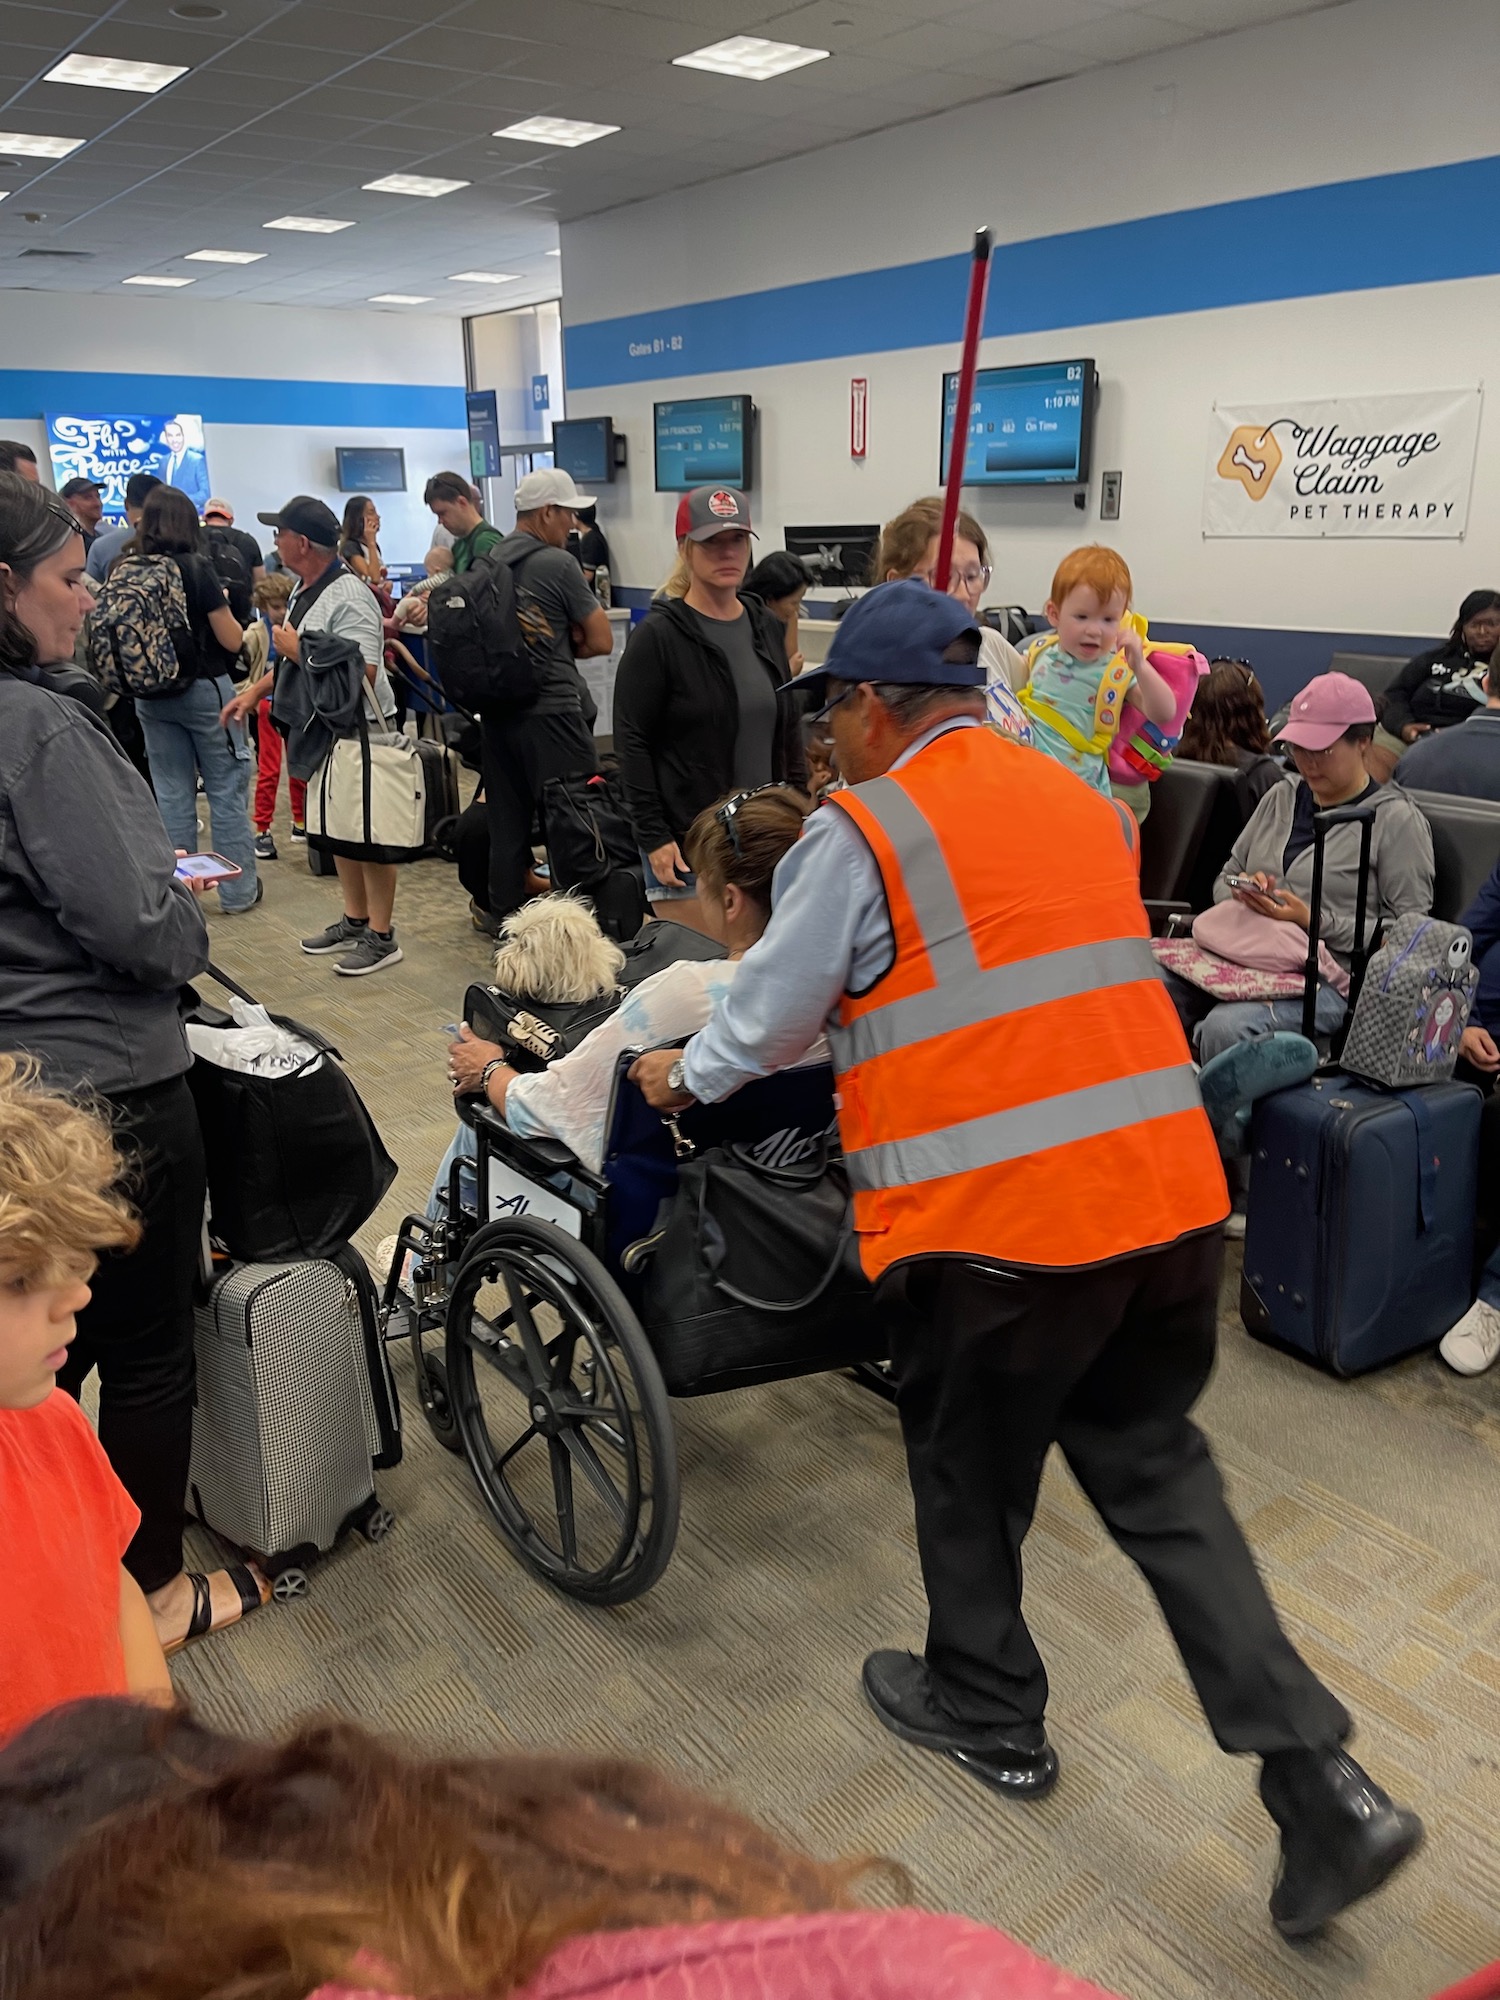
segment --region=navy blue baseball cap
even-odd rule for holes
[[[858,599],[839,622],[826,662],[801,674],[793,685],[824,697],[825,711],[841,694],[829,690],[830,682],[879,682],[903,685],[984,686],[987,674],[979,663],[980,633],[967,607],[957,598],[937,591],[919,579],[909,578],[877,586]]]

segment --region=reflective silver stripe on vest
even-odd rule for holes
[[[979,970],[966,916],[935,833],[905,789],[894,778],[882,777],[861,784],[853,790],[894,847],[914,913],[933,971],[940,982]]]
[[[1203,1109],[1196,1073],[1188,1063],[1056,1095],[908,1139],[877,1144],[845,1155],[851,1186],[862,1191],[908,1186],[984,1169],[1179,1112]]]
[[[835,1066],[840,1070],[953,1030],[966,1028],[1025,1009],[1097,990],[1159,977],[1148,940],[1133,937],[1108,940],[1041,955],[993,968],[969,970],[934,988],[893,1001],[828,1032]]]

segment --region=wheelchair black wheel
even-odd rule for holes
[[[462,1455],[464,1448],[453,1414],[446,1364],[443,1358],[425,1349],[419,1314],[414,1311],[411,1344],[414,1357],[418,1400],[424,1416],[435,1439],[443,1448],[457,1455]]]
[[[679,1513],[679,1478],[670,1405],[655,1357],[628,1303],[599,1259],[551,1223],[513,1216],[478,1230],[454,1279],[448,1307],[446,1361],[451,1411],[482,1497],[502,1535],[528,1569],[566,1594],[599,1606],[621,1603],[645,1593],[663,1573],[675,1543]]]

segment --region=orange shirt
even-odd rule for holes
[[[44,1402],[29,1410],[0,1409],[0,1522],[3,1526],[5,1560],[0,1572],[0,1742],[55,1705],[83,1696],[126,1694],[125,1665],[119,1632],[120,1561],[139,1524],[139,1513],[115,1475],[86,1417],[72,1399],[56,1388]]]

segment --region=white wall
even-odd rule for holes
[[[383,519],[382,548],[389,560],[419,560],[430,544],[433,519],[420,500],[426,475],[449,466],[463,471],[469,461],[466,430],[452,427],[354,427],[344,423],[279,422],[277,381],[454,386],[461,390],[464,378],[461,324],[452,320],[402,319],[393,313],[361,313],[160,299],[101,299],[57,293],[0,292],[0,433],[32,444],[45,475],[48,469],[44,423],[35,401],[6,371],[37,370],[181,377],[234,377],[265,385],[247,392],[254,423],[204,422],[212,488],[232,501],[239,523],[258,534],[254,513],[275,508],[297,491],[316,492],[341,513],[343,498],[336,489],[335,446],[395,445],[405,449],[408,490],[376,498]]]
[[[564,228],[567,324],[961,252],[976,221],[1010,241],[1216,202],[1500,152],[1489,83],[1500,66],[1500,9],[1490,0],[1455,0],[1417,11],[1404,0],[1351,0],[1351,4],[994,101]],[[996,543],[995,600],[1041,605],[1055,560],[1079,539],[1115,541],[1132,561],[1141,607],[1163,620],[1422,635],[1446,627],[1462,591],[1500,578],[1500,465],[1493,409],[1484,422],[1466,542],[1203,541],[1199,525],[1212,402],[1469,386],[1492,373],[1500,278],[1431,284],[1111,322],[1110,302],[1150,303],[1152,272],[1083,268],[1076,327],[983,343],[986,364],[1094,354],[1102,376],[1093,491],[1082,515],[1067,494],[966,493]],[[610,413],[630,437],[631,467],[600,504],[623,583],[653,583],[668,566],[672,499],[651,491],[651,404],[657,398],[749,389],[761,409],[758,509],[768,549],[785,523],[877,520],[936,487],[940,374],[957,363],[958,325],[952,345],[569,392],[569,415]],[[870,378],[870,449],[862,465],[847,457],[850,376]],[[1124,471],[1123,515],[1118,525],[1097,522],[1097,471]]]

